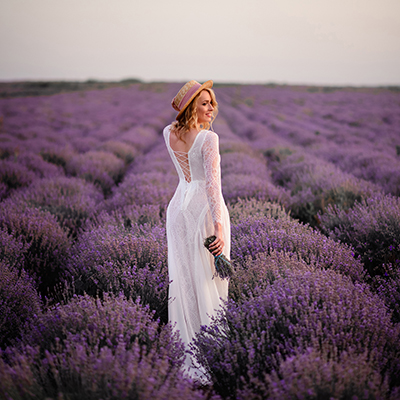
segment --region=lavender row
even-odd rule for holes
[[[243,86],[238,89],[228,88],[223,90],[224,107],[230,117],[237,112],[240,116],[233,115],[233,122],[237,128],[243,130],[239,133],[245,136],[257,146],[259,138],[259,129],[255,125],[260,124],[270,136],[277,136],[306,151],[307,155],[313,155],[325,161],[331,162],[345,172],[379,185],[387,193],[399,195],[400,181],[400,172],[399,109],[400,105],[398,93],[382,90],[335,90],[319,93],[310,93],[304,88],[293,89],[289,88],[271,88],[259,86]],[[276,147],[273,139],[269,147]]]

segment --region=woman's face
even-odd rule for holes
[[[212,119],[214,107],[211,103],[212,99],[210,94],[207,90],[203,90],[197,100],[197,104],[196,105],[197,109],[197,113],[198,123],[200,124],[207,123],[205,122],[210,123]]]

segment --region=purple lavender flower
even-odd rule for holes
[[[88,296],[75,296],[68,304],[55,306],[40,316],[23,338],[19,348],[8,349],[7,353],[0,354],[0,390],[12,398],[29,396],[33,393],[40,398],[56,398],[62,396],[68,396],[72,398],[86,398],[123,399],[136,398],[173,399],[183,397],[189,399],[204,399],[205,395],[193,388],[193,383],[183,375],[180,369],[184,359],[183,345],[170,325],[161,326],[153,319],[150,310],[122,296],[115,297],[106,295],[102,301]]]
[[[48,212],[29,207],[21,201],[13,202],[11,198],[0,203],[0,229],[11,234],[23,244],[24,248],[24,261],[23,266],[29,274],[35,278],[39,285],[39,290],[43,296],[48,295],[50,291],[53,295],[56,285],[63,281],[64,273],[64,268],[63,263],[69,251],[70,245],[70,241],[66,233],[59,225],[55,217]]]
[[[132,204],[142,205],[147,204],[160,204],[166,206],[172,197],[177,184],[177,179],[176,175],[159,173],[160,172],[147,172],[149,173],[135,174],[132,173],[126,176],[124,180],[114,191],[113,195],[108,201],[108,207],[111,209]]]
[[[338,356],[350,351],[354,354],[366,354],[375,371],[383,375],[388,371],[393,384],[399,380],[398,363],[399,348],[398,339],[398,329],[391,324],[390,317],[383,303],[377,296],[372,294],[365,285],[353,284],[350,279],[332,271],[295,271],[283,268],[281,272],[277,273],[272,283],[253,289],[253,295],[239,303],[229,300],[224,311],[221,311],[210,326],[203,326],[196,338],[192,349],[196,354],[198,360],[210,374],[215,388],[221,396],[234,399],[239,392],[247,388],[247,393],[258,393],[257,381],[264,382],[265,374],[274,371],[280,376],[281,366],[284,361],[310,347],[321,352],[333,349]]]
[[[7,197],[12,191],[21,187],[25,187],[29,185],[35,178],[35,174],[26,167],[18,164],[12,161],[6,160],[0,160],[0,182],[3,186],[2,193],[0,199],[1,200]]]
[[[8,265],[4,262],[0,260],[0,348],[4,348],[12,343],[12,341],[18,338],[24,330],[28,321],[36,319],[37,315],[41,312],[41,300],[35,288],[36,285],[32,278],[22,269],[19,273],[18,269]]]
[[[123,223],[115,224],[109,219],[107,224],[95,228],[82,234],[71,251],[71,256],[68,261],[67,270],[69,278],[73,283],[76,293],[88,293],[92,295],[101,294],[105,292],[111,292],[116,294],[123,292],[127,297],[135,299],[140,298],[141,304],[149,304],[151,309],[156,311],[156,315],[166,323],[167,319],[168,293],[167,246],[164,226],[132,223],[126,227]]]
[[[313,349],[307,349],[305,353],[290,357],[282,363],[278,372],[274,371],[263,381],[258,381],[257,385],[264,396],[274,400],[286,399],[295,397],[300,398],[368,398],[384,399],[389,391],[389,386],[387,380],[382,381],[382,377],[373,362],[369,360],[366,353],[343,352],[339,357],[335,354],[335,350],[319,352]],[[244,399],[251,395],[251,391],[247,389],[240,392],[240,398]]]
[[[118,141],[114,140],[109,140],[101,145],[100,148],[102,150],[113,153],[114,155],[123,160],[126,165],[130,164],[134,160],[138,153],[138,150],[132,145]]]
[[[385,196],[379,195],[364,200],[355,204],[354,207],[346,212],[334,207],[329,207],[327,211],[326,215],[321,216],[322,226],[325,232],[334,239],[351,245],[354,249],[356,254],[360,256],[368,271],[372,275],[381,275],[381,265],[388,263],[392,263],[396,267],[400,266],[400,202],[399,198],[388,195]]]
[[[75,237],[86,220],[93,217],[98,209],[103,198],[101,191],[92,184],[81,179],[73,177],[65,177],[62,176],[53,178],[37,180],[30,185],[30,187],[20,191],[12,197],[15,202],[22,201],[32,207],[35,207],[49,212],[56,217],[61,227],[65,229],[71,236]]]
[[[279,251],[284,251],[295,255],[304,260],[307,264],[314,265],[319,268],[330,268],[350,276],[355,281],[364,281],[364,272],[362,263],[353,257],[351,248],[346,245],[338,243],[305,225],[300,224],[296,221],[290,218],[276,219],[266,216],[260,217],[252,216],[243,219],[236,225],[232,226],[232,244],[231,257],[237,266],[244,265],[246,257],[255,258],[258,253],[269,253],[274,250]]]
[[[25,259],[25,254],[29,248],[29,244],[19,237],[17,238],[7,232],[4,228],[0,228],[0,259],[8,265],[14,267],[18,269],[22,269],[24,265]]]
[[[124,162],[114,155],[114,154],[102,151],[89,151],[83,154],[74,156],[69,162],[66,167],[67,172],[72,175],[80,177],[101,187],[104,193],[105,194],[109,194],[113,186],[121,181],[124,173]]]

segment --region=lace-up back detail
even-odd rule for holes
[[[222,210],[224,203],[221,187],[220,168],[219,142],[218,135],[214,132],[203,130],[198,133],[189,151],[185,152],[172,149],[170,145],[170,126],[164,130],[164,136],[166,144],[179,176],[182,183],[191,184],[195,182],[204,184],[204,191],[202,192],[206,197],[214,224],[222,222]],[[186,201],[191,201],[193,206],[197,201],[202,204],[203,199],[194,194],[196,189],[184,186],[177,189],[181,196],[181,203],[186,205]],[[191,193],[187,194],[188,190]]]
[[[190,169],[188,153],[186,152],[172,150],[179,164],[184,175],[186,181],[189,183],[191,182],[191,173]]]

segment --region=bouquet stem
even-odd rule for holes
[[[232,264],[223,253],[217,256],[214,256],[215,274],[213,275],[213,279],[217,276],[222,279],[228,279],[232,277],[234,273],[234,269]],[[214,234],[213,236],[207,237],[204,242],[204,246],[212,253],[209,247],[213,241],[217,238]]]

